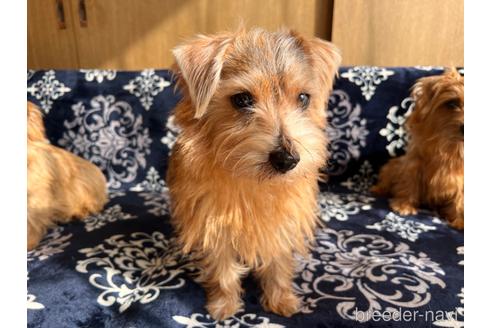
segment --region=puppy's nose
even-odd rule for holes
[[[293,169],[297,164],[301,160],[298,154],[294,152],[288,152],[285,148],[281,148],[271,152],[269,155],[269,160],[273,168],[277,171],[282,173],[286,173],[288,171]]]
[[[464,124],[462,124],[460,128],[461,133],[464,137]]]

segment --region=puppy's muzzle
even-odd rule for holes
[[[296,167],[300,159],[299,155],[294,151],[289,152],[288,150],[282,147],[273,151],[269,154],[269,161],[273,168],[277,171],[281,173],[285,173],[290,170]]]

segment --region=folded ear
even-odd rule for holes
[[[183,80],[187,87],[191,99],[195,108],[194,118],[199,118],[205,113],[210,101],[218,86],[224,59],[224,55],[231,38],[227,36],[217,36],[213,37],[203,36],[199,37],[176,47],[172,51],[176,61],[177,71],[177,76]]]
[[[331,91],[333,85],[334,77],[338,75],[338,69],[341,63],[342,58],[340,49],[330,42],[315,37],[313,38],[306,38],[291,30],[290,34],[297,39],[298,43],[309,57],[312,65],[322,85],[326,90]]]
[[[338,75],[338,70],[342,60],[341,52],[339,48],[332,43],[318,38],[314,38],[310,40],[312,51],[311,55],[314,63],[314,67],[318,72],[321,78],[321,82],[330,90],[332,89],[333,85],[334,78]]]
[[[426,119],[427,116],[431,110],[431,101],[434,95],[433,87],[438,78],[439,77],[433,76],[418,79],[411,89],[411,96],[415,102],[414,108],[406,123],[409,129],[413,129],[417,124]]]

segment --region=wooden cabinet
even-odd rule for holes
[[[242,21],[246,27],[260,26],[273,31],[282,26],[293,28],[305,34],[331,40],[343,50],[343,65],[378,65],[387,66],[420,65],[463,65],[464,48],[463,33],[463,0],[253,0],[28,0],[28,68],[112,68],[123,69],[168,68],[173,62],[171,48],[194,34],[236,29]],[[60,20],[64,21],[65,28],[60,28]]]
[[[180,42],[198,33],[213,33],[228,29],[236,29],[241,22],[247,27],[260,26],[273,30],[285,25],[308,35],[314,35],[327,39],[331,25],[331,0],[134,0],[28,0],[28,68],[117,68],[122,69],[167,68],[173,63],[171,49]],[[65,10],[66,29],[60,30],[58,26],[55,3],[61,1]],[[86,24],[81,24],[80,17],[86,17]],[[53,44],[57,47],[47,46]]]
[[[446,65],[464,66],[464,0],[336,0],[334,6],[332,41],[343,50],[343,65],[371,65],[394,66],[423,65]]]
[[[71,15],[68,1],[62,2],[50,0],[28,0],[27,13],[28,47],[28,68],[65,68],[78,67],[78,55],[76,45],[74,41],[74,22]],[[64,23],[64,27],[59,26]]]

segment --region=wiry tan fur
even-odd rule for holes
[[[317,221],[316,206],[318,170],[326,164],[328,141],[325,134],[327,101],[336,71],[341,59],[338,50],[331,43],[317,39],[306,39],[291,31],[267,32],[260,29],[208,36],[200,36],[174,49],[177,64],[174,68],[184,97],[175,112],[176,121],[182,130],[173,149],[167,176],[172,202],[172,220],[185,252],[195,251],[200,259],[201,279],[208,295],[207,309],[215,319],[225,319],[241,308],[241,278],[252,270],[258,278],[263,290],[262,303],[265,309],[288,317],[298,310],[299,302],[291,287],[294,271],[293,252],[307,254],[307,242],[313,238],[313,231]],[[268,162],[269,153],[280,144],[300,154],[300,161],[294,169],[284,174],[276,173]],[[252,113],[240,112],[232,106],[230,96],[247,90],[255,97],[256,103]],[[304,111],[299,108],[298,96],[301,91],[311,94],[310,106]]]
[[[454,69],[450,69],[444,75],[421,78],[414,87],[412,94],[416,101],[413,113],[409,117],[407,125],[410,137],[407,153],[403,156],[390,160],[381,170],[378,184],[372,189],[375,193],[391,197],[390,204],[391,208],[403,215],[416,214],[419,206],[427,206],[437,210],[440,215],[449,221],[450,225],[458,229],[464,229],[464,78]]]
[[[67,222],[72,218],[83,218],[90,214],[100,211],[107,200],[106,189],[106,181],[104,175],[95,165],[60,148],[50,145],[45,136],[43,120],[40,110],[33,104],[28,102],[27,107],[27,116],[28,120],[27,165],[28,182],[27,191],[28,210],[27,221],[27,247],[29,251],[37,245],[49,228],[59,222]]]

